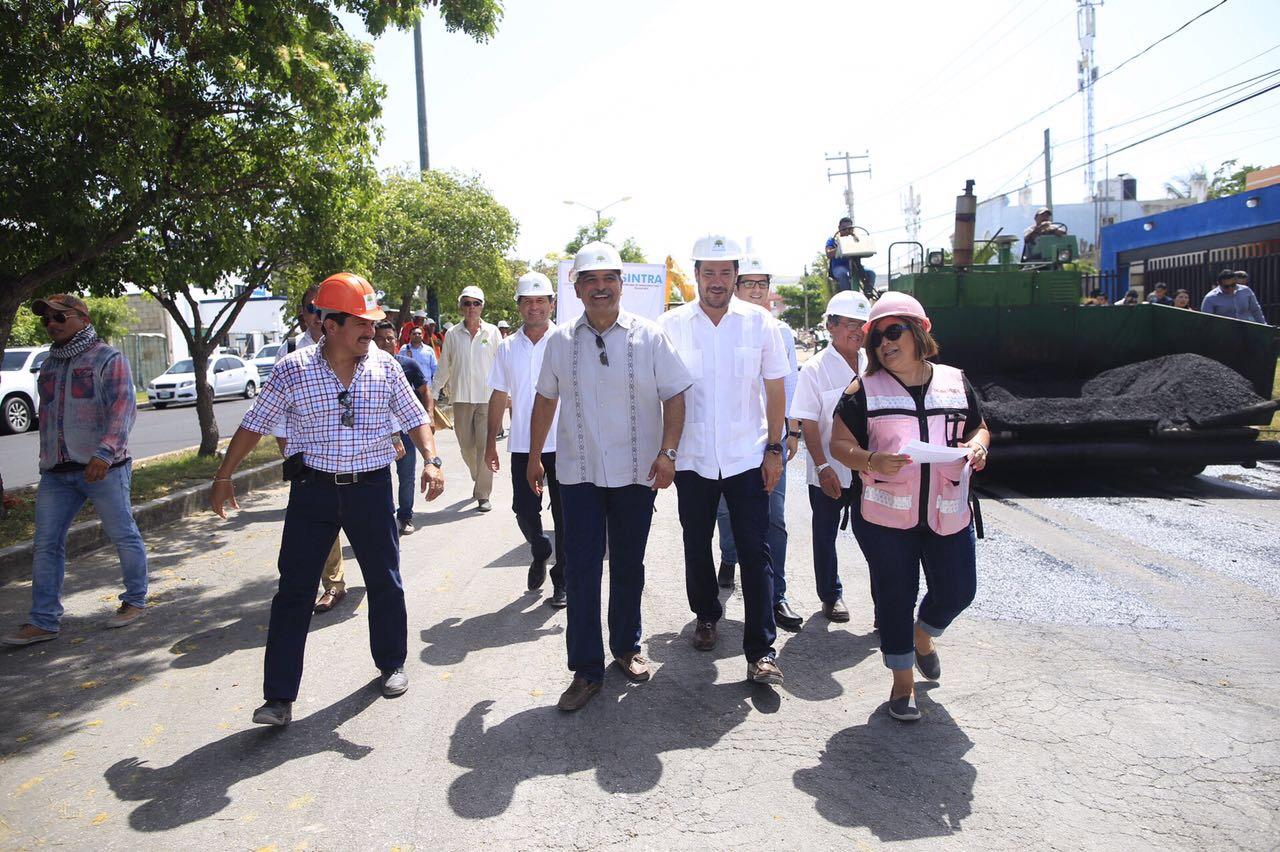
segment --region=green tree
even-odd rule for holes
[[[783,298],[785,306],[781,319],[794,329],[802,329],[811,328],[819,323],[827,301],[830,296],[827,272],[827,258],[821,252],[807,268],[806,272],[796,284],[778,286],[777,291]]]
[[[614,217],[602,217],[591,225],[580,227],[575,236],[565,247],[565,254],[571,257],[587,243],[596,241],[613,243],[609,240],[609,231],[615,223]],[[644,252],[633,238],[627,237],[618,248],[622,261],[629,263],[647,263]]]
[[[393,172],[385,177],[380,191],[378,222],[375,239],[374,284],[386,293],[387,304],[398,305],[402,317],[411,309],[414,298],[422,298],[432,287],[443,307],[440,320],[456,319],[458,295],[465,286],[476,285],[486,292],[487,309],[496,308],[503,294],[513,299],[514,282],[504,256],[514,246],[518,225],[508,209],[496,201],[478,177],[443,171]]]
[[[1245,192],[1245,182],[1246,176],[1249,172],[1259,170],[1260,166],[1250,165],[1238,166],[1238,160],[1234,158],[1223,162],[1215,172],[1210,182],[1207,197],[1211,199]]]

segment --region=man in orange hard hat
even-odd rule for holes
[[[389,468],[397,456],[391,440],[393,416],[427,461],[419,485],[431,501],[443,492],[444,478],[426,415],[394,357],[371,345],[375,323],[385,318],[371,285],[360,276],[339,272],[322,282],[313,304],[320,310],[324,335],[316,345],[293,352],[278,364],[239,427],[212,482],[210,501],[215,512],[225,519],[225,503],[237,508],[230,477],[262,436],[283,419],[287,425],[285,476],[291,483],[278,564],[281,580],[272,602],[264,668],[264,704],[254,712],[254,723],[285,726],[291,719],[291,704],[297,697],[314,594],[326,556],[340,528],[351,544],[368,589],[370,642],[374,662],[382,674],[382,693],[389,698],[406,692],[407,617],[399,568],[399,542]]]

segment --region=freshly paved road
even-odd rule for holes
[[[195,405],[184,405],[160,411],[149,409],[139,410],[136,424],[130,435],[130,450],[133,457],[139,459],[181,449],[197,446],[201,440]],[[33,484],[39,480],[38,460],[39,450],[39,432],[33,431],[18,435],[0,435],[0,468],[3,472],[5,489],[11,489]],[[239,398],[229,398],[215,401],[214,410],[222,437],[230,437],[252,402]]]
[[[720,649],[708,654],[691,649],[674,493],[660,495],[647,560],[644,643],[658,667],[652,682],[633,687],[611,671],[602,694],[579,715],[560,715],[553,703],[565,684],[564,615],[523,589],[527,555],[508,510],[509,486],[501,476],[491,515],[474,513],[452,436],[446,436],[447,494],[402,546],[410,619],[410,692],[392,702],[378,697],[369,660],[360,573],[348,560],[354,591],[336,611],[313,621],[306,674],[292,727],[269,731],[248,724],[260,696],[261,656],[284,500],[282,487],[248,498],[230,523],[197,516],[150,535],[154,607],[137,626],[107,633],[98,627],[119,589],[114,554],[103,550],[77,562],[67,580],[65,631],[55,643],[0,654],[0,847],[129,848],[861,848],[901,841],[909,848],[1274,848],[1280,827],[1280,654],[1275,532],[1280,521],[1280,469],[1216,469],[1190,483],[1082,478],[1048,489],[1042,481],[989,483],[978,600],[940,642],[945,678],[919,688],[924,721],[904,727],[884,713],[889,684],[871,630],[864,566],[851,539],[840,546],[851,624],[830,626],[820,615],[778,643],[787,684],[775,691],[743,683],[739,592],[729,596]],[[816,611],[801,462],[791,465],[789,574],[797,609]],[[29,603],[27,584],[0,587],[0,623],[17,624]]]

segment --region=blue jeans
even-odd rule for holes
[[[84,471],[42,473],[37,493],[32,576],[32,605],[29,617],[30,623],[44,630],[58,631],[63,610],[61,596],[65,573],[66,537],[73,520],[86,501],[91,502],[108,537],[115,546],[120,560],[125,589],[118,599],[133,606],[144,608],[148,589],[148,570],[145,546],[131,512],[130,496],[132,475],[131,461],[107,471],[103,479],[93,483],[86,482]]]
[[[588,483],[559,485],[562,512],[565,520],[564,542],[566,562],[564,573],[568,605],[566,634],[569,670],[592,683],[604,680],[604,653],[601,632],[601,589],[606,540],[609,548],[609,601],[608,606],[609,646],[614,657],[639,652],[641,631],[641,599],[645,576],[644,560],[656,493],[644,484],[607,488]]]
[[[833,266],[830,267],[830,276],[835,282],[837,292],[853,289],[851,269],[845,266]]]
[[[711,544],[716,522],[717,507],[722,497],[727,502],[736,542],[741,556],[741,584],[744,601],[743,651],[749,663],[774,653],[773,644],[776,638],[776,626],[773,609],[773,578],[766,532],[769,525],[769,495],[764,489],[761,468],[755,467],[727,478],[707,479],[692,471],[677,471],[675,475],[679,515],[683,532],[686,590],[691,609],[700,621],[717,622],[723,614]]]
[[[359,564],[367,591],[370,646],[374,664],[383,672],[403,666],[407,655],[407,616],[399,563],[399,535],[394,516],[390,467],[366,474],[356,484],[336,485],[309,474],[291,483],[278,560],[279,584],[271,605],[264,666],[263,698],[296,701],[303,670],[305,644],[325,561],[340,529],[345,533]]]
[[[401,522],[412,521],[414,514],[414,503],[417,483],[416,476],[416,466],[417,450],[407,433],[401,432],[401,438],[405,451],[403,457],[396,462],[396,466],[398,481],[398,501],[399,507],[396,513],[397,520]]]
[[[928,529],[895,529],[868,522],[863,519],[855,506],[852,516],[855,534],[871,569],[882,654],[887,668],[899,670],[912,668],[915,659],[913,627],[917,619],[923,631],[934,637],[940,636],[950,624],[973,600],[976,590],[976,539],[973,525],[953,535],[941,536]],[[922,567],[929,587],[920,604],[917,617],[915,610]]]
[[[775,606],[786,600],[786,581],[785,570],[788,536],[785,519],[786,467],[784,463],[781,478],[769,498],[769,527],[767,538],[769,546],[773,576],[773,602]],[[717,526],[719,538],[721,562],[736,565],[738,556],[726,501],[722,496],[717,511]]]

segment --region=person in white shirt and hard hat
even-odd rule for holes
[[[797,388],[788,413],[800,422],[807,450],[808,490],[812,513],[811,532],[816,585],[824,616],[832,622],[843,623],[850,620],[838,571],[836,540],[841,523],[848,525],[848,514],[860,495],[860,480],[853,478],[850,468],[831,456],[830,445],[835,408],[849,383],[864,372],[867,361],[862,326],[869,318],[872,304],[860,291],[839,291],[828,302],[824,316],[825,327],[830,336],[831,344],[808,360],[801,369]],[[874,605],[874,586],[872,582],[872,600]]]
[[[684,393],[690,385],[690,375],[668,339],[653,322],[621,309],[623,263],[615,247],[596,241],[578,250],[569,278],[585,308],[582,317],[549,331],[533,409],[527,477],[531,490],[541,494],[544,469],[540,457],[562,398],[565,406],[556,426],[556,470],[565,524],[568,666],[575,676],[557,703],[562,711],[577,711],[602,689],[605,659],[601,633],[601,583],[606,540],[609,552],[609,647],[618,669],[632,682],[647,681],[652,671],[640,652],[641,598],[644,585],[644,560],[657,490],[670,486],[675,473],[684,418]]]
[[[692,644],[699,650],[712,650],[717,642],[717,624],[723,613],[711,543],[721,496],[727,503],[740,564],[744,606],[743,644],[749,680],[764,684],[781,684],[784,677],[775,660],[776,626],[773,605],[773,579],[768,538],[770,493],[779,481],[784,463],[785,377],[789,369],[778,325],[767,311],[733,296],[743,252],[736,242],[719,234],[698,239],[693,252],[699,300],[664,313],[659,322],[694,379],[687,393],[684,430],[675,479],[684,545],[686,590],[696,621]]]
[[[547,275],[531,271],[517,281],[516,298],[522,321],[519,329],[500,344],[487,380],[491,389],[486,448],[486,464],[493,473],[499,472],[500,464],[497,446],[504,416],[509,402],[512,414],[511,431],[507,439],[513,492],[512,508],[520,531],[531,548],[533,558],[527,577],[527,589],[536,590],[544,585],[548,563],[554,552],[555,562],[551,569],[552,595],[547,602],[558,609],[567,605],[564,577],[564,533],[559,486],[556,477],[556,418],[552,420],[540,457],[545,476],[554,527],[554,550],[542,524],[542,497],[531,488],[527,480],[530,444],[530,427],[536,386],[542,365],[555,304],[554,288]]]
[[[287,725],[299,689],[314,592],[327,554],[340,528],[352,545],[368,591],[370,647],[386,698],[406,692],[407,617],[399,564],[399,536],[394,511],[390,465],[397,455],[391,440],[394,419],[427,459],[419,484],[431,501],[443,493],[444,479],[426,414],[395,359],[372,344],[375,323],[385,318],[371,284],[359,275],[338,272],[322,282],[313,304],[322,311],[324,335],[316,345],[292,353],[279,363],[235,433],[210,488],[212,510],[225,519],[225,503],[237,508],[231,478],[237,466],[281,418],[287,421],[286,478],[291,482],[278,562],[279,587],[272,600],[264,666],[264,704],[253,713],[255,724]]]
[[[450,328],[446,335],[433,387],[436,393],[447,388],[452,404],[453,426],[464,461],[474,482],[473,495],[479,512],[491,511],[492,472],[485,462],[485,439],[487,434],[489,390],[487,379],[502,337],[497,327],[481,319],[486,296],[478,286],[467,286],[462,291],[458,300],[463,322]]]
[[[782,475],[770,495],[770,516],[767,536],[774,582],[773,596],[775,621],[778,626],[793,631],[801,629],[804,620],[791,606],[786,597],[787,587],[785,569],[788,536],[785,519],[786,464],[797,454],[800,426],[788,419],[786,423],[787,435]],[[768,311],[768,298],[771,288],[771,276],[765,263],[759,256],[747,255],[740,263],[735,292],[736,297]],[[717,519],[721,557],[718,581],[721,588],[733,588],[737,554],[726,501],[722,498],[718,508]],[[786,352],[789,370],[784,379],[785,405],[789,409],[795,391],[798,369],[793,332],[787,324],[775,319]]]

